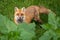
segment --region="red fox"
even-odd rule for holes
[[[40,6],[30,6],[26,8],[24,7],[21,9],[20,9],[17,7],[15,7],[15,11],[14,18],[14,22],[17,24],[24,22],[29,23],[32,21],[33,18],[35,21],[42,22],[42,21],[39,16],[40,14],[45,13],[43,14],[47,14],[52,10],[49,10],[49,9],[42,6],[38,7]]]

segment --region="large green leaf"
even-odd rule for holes
[[[7,18],[3,17],[5,16],[0,15],[0,32],[4,33],[8,33],[8,30],[6,26],[7,22]]]
[[[52,37],[56,35],[54,31],[53,30],[49,30],[45,32],[39,39],[40,40],[51,40],[51,38],[54,38]]]
[[[38,39],[41,40],[50,40],[52,37],[51,33],[48,31],[47,31]]]
[[[29,24],[23,23],[19,25],[18,30],[22,31],[21,32],[21,36],[22,40],[32,40],[32,37],[36,36],[35,35],[35,31],[34,33],[35,29],[35,24],[33,23]]]
[[[55,29],[53,25],[47,23],[47,24],[40,25],[43,27],[41,28],[44,28],[46,30],[52,29],[53,31]]]
[[[11,32],[9,31],[13,31],[17,30],[17,27],[14,23],[4,16],[0,14],[0,32],[2,33],[6,33],[4,34]]]
[[[57,28],[57,23],[56,18],[56,14],[51,11],[48,16],[48,23],[52,25],[56,30]]]
[[[17,31],[17,26],[11,21],[6,17],[0,14],[0,20],[1,18],[0,23],[1,21],[0,26],[0,39],[3,40],[18,40],[19,39],[20,40],[20,32]]]

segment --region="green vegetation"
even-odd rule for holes
[[[60,8],[60,2],[59,4],[60,0],[0,0],[0,40],[60,40],[60,17],[59,19],[60,13],[59,15],[60,11],[59,13],[60,9],[59,6]],[[44,15],[40,18],[42,18],[42,21],[43,19],[45,23],[43,24],[36,23],[35,25],[35,22],[29,24],[23,23],[19,24],[21,25],[17,25],[13,22],[14,12],[14,7],[18,6],[17,7],[19,8],[31,6],[32,5],[36,5],[41,6],[42,5],[52,10],[53,12],[51,12],[48,14],[48,18]],[[52,13],[55,12],[57,15],[57,16],[54,15],[56,14]],[[46,22],[47,19],[48,22]],[[44,17],[45,17],[45,18],[44,19]],[[42,28],[41,29],[41,27],[42,27]]]
[[[58,40],[60,37],[60,18],[59,17],[55,17],[57,16],[52,12],[50,12],[48,16],[48,23],[44,24],[41,25],[42,28],[37,28],[36,30],[35,26],[36,28],[36,24],[35,23],[25,24],[27,23],[22,23],[17,26],[16,24],[11,21],[6,17],[0,14],[0,19],[1,17],[0,23],[1,21],[0,26],[0,39],[3,40]],[[40,27],[39,25],[38,27]]]

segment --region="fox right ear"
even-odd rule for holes
[[[23,7],[22,6],[22,10],[21,8],[22,12],[25,12],[25,9],[27,8]]]
[[[16,7],[14,8],[15,12],[18,11],[18,7]]]

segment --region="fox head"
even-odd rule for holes
[[[25,18],[25,13],[24,15],[25,9],[25,7],[24,7],[20,9],[17,7],[15,7],[14,11],[15,9],[14,20],[16,24],[21,23],[23,22]]]

